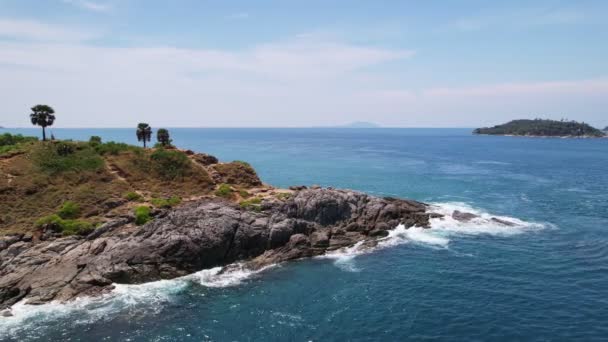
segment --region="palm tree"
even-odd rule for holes
[[[170,146],[172,141],[170,138],[169,131],[166,129],[162,128],[157,130],[157,141],[163,146]]]
[[[47,105],[37,105],[31,108],[32,112],[30,115],[30,118],[33,125],[37,125],[42,127],[42,131],[43,141],[47,140],[46,139],[46,135],[45,128],[48,126],[52,126],[55,120],[55,117],[53,108]]]
[[[143,147],[146,148],[146,141],[150,141],[151,137],[152,131],[151,127],[146,123],[139,123],[136,132],[137,137],[138,141],[143,141]]]

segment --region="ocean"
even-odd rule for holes
[[[518,223],[514,228],[476,219],[468,223],[434,219],[431,229],[396,229],[377,249],[363,253],[351,248],[323,257],[280,264],[254,273],[242,270],[219,274],[219,269],[205,270],[186,277],[138,285],[120,285],[104,298],[82,299],[66,304],[53,303],[39,306],[16,305],[13,317],[0,319],[0,341],[400,341],[405,340],[608,341],[608,139],[575,139],[472,136],[469,129],[225,129],[177,128],[169,130],[178,147],[209,153],[225,161],[244,160],[254,165],[264,182],[280,187],[304,184],[356,189],[375,195],[412,198],[433,205],[436,211],[449,214],[454,210],[474,211],[482,217],[498,216]],[[82,140],[98,134],[105,141],[113,140],[136,144],[135,129],[51,129],[57,138]],[[1,129],[6,132],[40,135],[39,129]]]

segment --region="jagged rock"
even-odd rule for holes
[[[126,199],[118,198],[112,198],[107,200],[101,205],[108,210],[113,209],[122,205],[128,202]]]
[[[384,236],[400,222],[408,226],[428,226],[429,215],[424,204],[413,201],[394,199],[389,201],[350,190],[302,189],[283,201],[265,201],[262,211],[250,211],[226,200],[205,198],[166,212],[136,230],[120,230],[122,226],[129,223],[131,218],[108,222],[86,237],[66,237],[36,243],[23,241],[15,242],[0,252],[0,309],[5,308],[24,298],[30,303],[42,303],[54,300],[64,301],[85,295],[99,295],[112,289],[112,283],[139,283],[182,276],[202,269],[225,265],[242,260],[250,260],[245,264],[255,268],[278,262],[321,254],[328,251]]]
[[[469,221],[478,217],[480,216],[471,213],[463,212],[456,210],[452,213],[452,217],[456,220],[462,222],[469,222]]]
[[[220,161],[214,156],[208,154],[202,153],[197,153],[199,154],[194,154],[192,155],[192,159],[196,162],[204,166],[208,166],[211,165],[216,164]]]
[[[301,186],[290,186],[289,189],[294,191],[298,191],[307,189],[307,186],[303,185],[299,185]]]

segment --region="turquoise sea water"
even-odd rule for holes
[[[431,230],[397,231],[375,251],[360,254],[350,250],[327,257],[278,265],[253,275],[244,271],[219,275],[216,268],[181,279],[136,286],[120,286],[107,298],[33,307],[16,306],[14,318],[0,320],[0,340],[83,341],[315,341],[437,339],[442,340],[556,340],[608,340],[608,139],[554,139],[472,136],[468,129],[170,129],[175,143],[181,147],[211,153],[223,160],[248,160],[258,171],[265,182],[275,185],[314,184],[356,189],[373,194],[407,197],[434,204],[441,213],[461,209],[518,220],[518,227],[507,228],[484,221],[461,224],[451,221],[435,221]],[[133,129],[53,129],[58,138],[88,139],[93,134],[108,140],[136,143]],[[39,134],[36,128],[3,131]]]

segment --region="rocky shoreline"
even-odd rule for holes
[[[178,277],[204,269],[246,260],[248,267],[255,269],[274,263],[321,254],[365,240],[371,240],[387,235],[389,230],[399,225],[428,227],[430,215],[425,204],[415,201],[375,197],[354,191],[317,188],[295,191],[293,197],[285,201],[269,198],[263,201],[259,211],[245,209],[229,201],[216,198],[202,199],[161,214],[153,221],[135,230],[125,231],[120,228],[129,223],[126,217],[107,223],[86,237],[67,237],[36,243],[26,236],[3,240],[0,255],[0,307],[4,309],[23,299],[30,304],[39,304],[55,300],[65,301],[84,295],[97,295],[111,290],[113,282],[133,284]]]
[[[376,197],[350,190],[297,187],[288,200],[269,197],[264,200],[258,210],[249,210],[227,200],[219,198],[204,198],[158,214],[155,220],[135,229],[129,228],[130,218],[117,218],[84,237],[71,236],[44,241],[34,241],[28,236],[5,237],[0,244],[0,308],[2,315],[11,316],[10,306],[22,300],[27,304],[40,304],[52,301],[65,302],[81,296],[96,296],[111,291],[115,284],[136,284],[179,277],[208,268],[228,265],[239,260],[252,271],[279,262],[319,255],[363,241],[371,246],[399,225],[429,228],[431,218],[443,216],[430,212],[429,205],[411,200]],[[457,220],[466,221],[476,218],[475,214],[456,212],[452,216]]]

